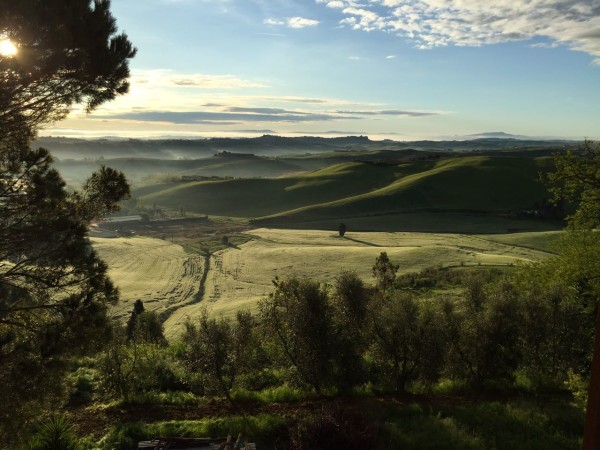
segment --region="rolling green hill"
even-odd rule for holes
[[[86,160],[65,160],[56,162],[56,166],[66,179],[80,182],[86,179],[94,171],[103,165],[122,171],[130,181],[139,182],[150,177],[159,178],[189,176],[245,177],[277,177],[287,174],[305,171],[305,167],[292,161],[286,161],[281,159],[248,155],[227,153],[202,159],[160,159],[138,158],[125,158]],[[321,166],[327,165],[327,160],[322,160]]]
[[[373,150],[369,151],[336,151],[318,154],[307,154],[278,157],[259,156],[251,154],[222,151],[211,156],[200,159],[169,159],[134,157],[105,159],[72,159],[58,160],[55,164],[64,178],[71,182],[82,182],[89,177],[91,173],[104,165],[124,172],[129,180],[139,185],[167,178],[176,179],[187,176],[207,177],[262,178],[274,178],[323,168],[337,163],[359,161],[383,161],[399,163],[412,160],[444,156],[444,154],[413,150]]]
[[[433,160],[422,160],[396,164],[380,164],[368,162],[350,162],[338,164],[303,175],[274,179],[247,179],[165,184],[133,192],[141,201],[169,208],[184,207],[187,211],[204,214],[254,218],[263,224],[299,222],[345,217],[359,217],[420,211],[502,214],[532,209],[537,204],[548,198],[546,188],[538,181],[539,172],[551,168],[551,158],[531,158],[467,156]]]

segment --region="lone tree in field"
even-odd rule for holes
[[[0,393],[0,438],[14,439],[15,433],[28,425],[29,418],[42,415],[46,404],[56,404],[61,392],[63,374],[67,358],[95,350],[105,339],[109,330],[106,307],[117,300],[117,292],[106,275],[106,267],[90,246],[86,234],[91,220],[117,210],[117,202],[129,196],[129,187],[122,173],[103,167],[91,176],[79,192],[67,193],[64,182],[52,165],[52,158],[46,149],[31,149],[30,144],[40,126],[63,118],[74,104],[84,103],[88,111],[128,91],[128,60],[136,54],[125,34],[118,34],[108,0],[26,0],[12,1],[2,0],[0,8],[0,36],[11,41],[17,50],[13,55],[0,54],[0,381],[3,388]]]
[[[345,223],[340,223],[338,230],[340,238],[341,236],[342,238],[345,234],[347,230],[347,225],[346,227]]]

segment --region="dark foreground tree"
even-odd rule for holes
[[[332,344],[336,345],[334,352],[335,384],[341,392],[347,391],[365,381],[366,371],[363,354],[367,346],[366,340],[367,312],[369,301],[369,294],[361,279],[353,272],[343,272],[336,278],[331,302],[333,311],[334,337]]]
[[[590,387],[588,399],[583,449],[600,449],[600,284],[600,240],[597,229],[600,225],[600,145],[587,140],[582,148],[555,156],[556,171],[548,175],[548,179],[552,186],[551,190],[554,194],[555,200],[568,200],[577,203],[577,211],[568,218],[570,232],[563,241],[563,247],[559,261],[561,272],[566,273],[566,278],[575,281],[575,287],[583,301],[592,303],[596,310],[596,326]]]
[[[330,383],[333,371],[332,356],[333,348],[333,313],[326,288],[318,283],[310,280],[293,278],[285,281],[278,282],[274,292],[260,304],[260,317],[263,325],[285,363],[298,382],[313,388],[318,394]]]
[[[393,286],[399,266],[391,262],[386,252],[381,252],[379,256],[378,256],[372,269],[373,275],[377,282],[377,286],[380,291],[385,294],[389,292]]]
[[[117,301],[117,292],[107,277],[105,264],[100,260],[87,239],[87,226],[93,218],[113,210],[117,202],[129,192],[123,174],[104,168],[91,179],[80,193],[68,194],[58,173],[50,167],[51,159],[45,151],[26,151],[17,171],[8,151],[0,154],[0,198],[0,383],[5,388],[0,391],[0,401],[5,407],[0,412],[0,428],[11,418],[24,425],[22,413],[41,408],[45,399],[52,400],[52,393],[58,395],[59,380],[66,358],[95,350],[100,343],[106,340],[108,329],[106,306]]]
[[[10,39],[17,48],[17,53],[12,57],[0,57],[0,125],[3,135],[12,134],[24,124],[30,133],[41,125],[61,119],[68,113],[72,105],[82,103],[90,110],[128,91],[128,60],[135,55],[135,50],[125,34],[117,34],[116,22],[110,11],[110,2],[106,0],[0,0],[0,36]]]
[[[218,319],[209,317],[208,312],[204,310],[196,323],[187,322],[182,341],[185,346],[184,358],[187,369],[195,373],[200,379],[203,385],[205,393],[222,395],[231,401],[230,392],[240,377],[259,370],[255,363],[261,359],[256,355],[257,343],[253,336],[256,325],[251,313],[243,311],[238,311],[235,322],[223,317]]]
[[[555,155],[556,170],[548,175],[548,182],[550,183],[555,202],[567,201],[574,202],[578,205],[575,213],[568,217],[570,228],[575,229],[592,229],[600,226],[600,143],[595,143],[587,140],[582,146],[574,151],[569,151]]]
[[[106,264],[99,259],[86,238],[87,228],[94,219],[116,210],[117,202],[129,196],[129,187],[122,173],[104,167],[87,181],[80,192],[69,193],[57,171],[52,168],[52,158],[45,149],[32,150],[29,145],[39,126],[63,118],[74,103],[84,103],[88,111],[128,90],[128,59],[134,56],[135,51],[125,35],[117,35],[115,23],[106,0],[0,0],[0,36],[10,39],[18,49],[14,56],[0,55],[0,386],[0,436],[8,447],[30,418],[42,415],[47,404],[56,406],[61,393],[63,372],[68,358],[95,350],[106,338],[108,331],[106,307],[117,299],[117,292],[106,276]]]

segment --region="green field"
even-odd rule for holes
[[[273,224],[281,225],[340,218],[354,218],[419,212],[474,213],[501,216],[511,212],[529,210],[547,199],[548,194],[543,184],[538,181],[539,173],[550,168],[551,158],[529,158],[474,156],[463,156],[440,159],[428,159],[397,164],[376,164],[369,162],[347,162],[333,165],[307,174],[274,179],[244,179],[163,184],[139,189],[133,193],[143,202],[173,209],[183,207],[186,211],[204,214],[256,218],[261,226]]]
[[[258,229],[247,232],[253,239],[238,247],[220,251],[212,256],[202,302],[183,307],[174,312],[166,322],[167,334],[173,336],[188,318],[195,318],[205,305],[212,314],[230,315],[241,308],[255,309],[259,300],[272,292],[274,277],[303,276],[330,284],[342,270],[356,271],[369,285],[373,280],[371,270],[376,257],[384,250],[395,263],[399,264],[401,274],[437,265],[448,267],[473,266],[504,266],[539,260],[549,256],[546,251],[523,247],[515,243],[504,243],[493,240],[494,236],[486,237],[457,234],[438,234],[403,232],[389,233],[383,232],[349,233],[343,238],[329,231]]]
[[[181,246],[163,240],[144,237],[135,237],[131,238],[92,238],[93,246],[109,267],[109,275],[120,291],[120,303],[112,308],[111,316],[125,321],[133,309],[133,303],[138,299],[143,301],[147,310],[161,312],[173,307],[182,306],[194,300],[199,288],[203,270],[203,261],[201,257],[186,253]]]
[[[356,271],[367,284],[373,282],[371,270],[376,257],[384,250],[396,264],[400,264],[400,273],[412,272],[431,266],[457,267],[506,266],[543,259],[549,256],[548,245],[559,234],[555,232],[479,235],[403,232],[349,232],[342,238],[332,231],[263,229],[246,232],[249,240],[243,244],[216,252],[211,256],[201,302],[195,301],[201,286],[204,264],[202,256],[188,253],[180,246],[164,240],[142,237],[109,239],[93,238],[93,245],[109,266],[109,274],[121,291],[121,302],[111,310],[114,317],[126,320],[136,299],[143,300],[147,309],[161,313],[169,309],[170,313],[165,323],[168,336],[176,335],[187,318],[195,318],[205,306],[214,314],[232,315],[240,308],[256,309],[258,301],[273,290],[273,279],[294,276],[306,277],[330,284],[342,270]]]

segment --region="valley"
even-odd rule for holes
[[[170,311],[165,321],[165,333],[168,338],[175,338],[180,335],[186,320],[195,320],[206,306],[212,315],[234,316],[238,310],[257,311],[260,300],[266,298],[273,289],[273,280],[296,276],[332,284],[342,271],[354,271],[368,284],[374,284],[371,269],[376,258],[383,251],[400,266],[399,273],[417,272],[428,267],[441,267],[459,270],[495,267],[506,268],[542,260],[551,255],[545,244],[557,233],[549,232],[483,235],[401,232],[349,232],[343,238],[333,231],[268,229],[262,228],[243,232],[248,241],[238,245],[233,244],[210,254],[207,274],[202,281],[203,266],[207,260],[193,251],[186,253],[182,246],[161,239],[140,237],[109,239],[93,238],[93,245],[110,267],[109,274],[121,291],[121,300],[112,312],[114,317],[124,321],[128,318],[135,300],[141,299],[148,310],[161,314]],[[202,291],[201,298],[195,297]]]

